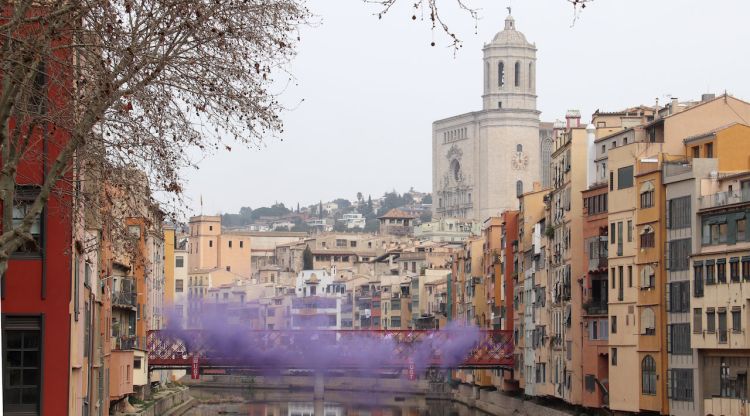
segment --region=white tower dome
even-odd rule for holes
[[[483,106],[485,110],[497,109],[502,110],[509,109],[536,110],[535,77],[536,53],[536,46],[528,42],[525,36],[517,30],[514,18],[509,14],[505,20],[504,29],[495,35],[492,41],[484,45],[484,83]]]

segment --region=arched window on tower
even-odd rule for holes
[[[514,79],[515,87],[519,87],[521,84],[521,79],[520,81],[521,73],[521,65],[519,61],[518,60],[515,64],[514,73]]]
[[[523,150],[523,146],[521,144],[517,144],[516,149],[517,152],[522,152]]]
[[[489,89],[490,85],[490,66],[489,62],[486,62],[485,65],[485,89]]]
[[[534,75],[533,74],[533,63],[530,62],[529,64],[528,75],[528,88],[531,89],[533,88],[533,84],[532,83]]]
[[[523,193],[523,182],[519,180],[516,183],[516,192],[517,196],[521,196]]]
[[[503,88],[505,81],[504,62],[500,61],[498,64],[498,86]]]

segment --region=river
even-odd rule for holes
[[[314,402],[312,391],[298,390],[231,389],[191,387],[190,394],[201,403],[189,411],[186,416],[232,415],[285,416],[420,416],[424,415],[437,416],[484,416],[488,414],[451,401],[441,400],[426,400],[425,396],[327,390],[324,401]]]

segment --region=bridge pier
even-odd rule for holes
[[[325,380],[323,371],[319,370],[315,372],[314,379],[314,398],[316,402],[321,400],[321,404],[324,398]]]

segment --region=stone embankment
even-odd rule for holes
[[[117,415],[122,416],[180,416],[184,414],[198,402],[189,394],[189,389],[185,387],[175,387],[154,392],[150,399],[130,409],[132,411],[118,412]]]

